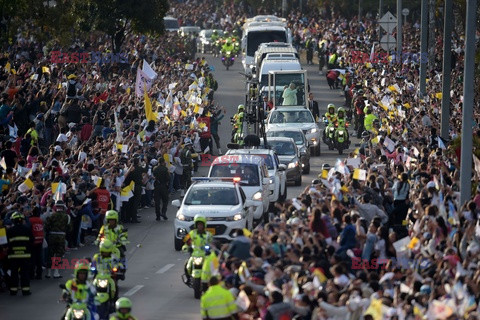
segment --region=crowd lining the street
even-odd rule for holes
[[[351,63],[351,50],[370,52],[377,30],[372,20],[323,19],[318,13],[308,17],[293,12],[287,17],[300,49],[311,36],[318,43],[326,40],[323,53],[327,60],[334,52],[339,56],[333,67],[354,66],[354,73],[336,74],[346,97],[346,103],[356,117],[366,107],[380,119],[381,127],[374,128],[358,149],[328,168],[297,198],[276,204],[273,220],[247,235],[240,231],[232,244],[219,248],[224,252],[220,271],[226,286],[237,298],[241,319],[274,319],[275,311],[289,312],[298,319],[478,319],[480,310],[479,228],[480,188],[476,186],[480,172],[475,172],[474,196],[467,204],[459,204],[459,145],[462,99],[463,37],[455,35],[453,42],[450,142],[438,138],[441,96],[441,61],[428,73],[427,98],[417,96],[419,65],[410,61],[400,64]],[[84,245],[86,235],[99,227],[109,206],[121,212],[123,222],[137,222],[137,208],[152,206],[155,186],[152,170],[164,158],[172,178],[168,181],[170,194],[185,187],[184,168],[179,157],[186,141],[191,140],[194,153],[213,148],[211,137],[218,133],[218,127],[200,123],[214,123],[222,112],[213,99],[216,85],[205,59],[192,59],[183,42],[175,33],[156,40],[141,36],[130,36],[125,42],[130,64],[49,64],[49,52],[61,48],[44,46],[30,39],[27,29],[21,32],[0,60],[0,82],[1,100],[0,113],[2,153],[0,223],[9,228],[11,214],[16,211],[24,214],[31,225],[52,225],[52,212],[61,211],[67,214],[66,251]],[[202,1],[189,1],[182,4],[174,4],[172,12],[185,23],[205,26],[216,25],[232,30],[243,17],[242,9],[232,6],[216,10],[212,0],[207,7],[197,5]],[[160,114],[157,122],[147,122],[144,112],[144,96],[135,95],[136,74],[146,59],[158,76],[148,94]],[[48,230],[33,243],[32,276],[42,278],[42,266],[50,267],[51,257],[65,253],[48,251]],[[406,24],[404,34],[404,51],[419,52],[419,26]],[[89,41],[70,47],[72,51],[95,51],[104,45],[105,39],[92,37]],[[480,139],[478,111],[479,96],[476,91],[475,115],[473,121],[475,142]],[[3,249],[0,253],[1,276],[9,265]],[[191,102],[193,92],[201,101]],[[133,190],[128,189],[132,180],[136,184]]]

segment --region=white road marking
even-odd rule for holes
[[[137,285],[135,286],[124,294],[122,295],[125,296],[131,296],[135,294],[137,292],[142,288],[145,286],[143,285]]]
[[[176,264],[168,264],[166,265],[157,271],[156,274],[162,274],[164,273],[173,267]]]

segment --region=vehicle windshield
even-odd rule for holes
[[[164,23],[165,29],[178,29],[179,27],[178,21],[175,19],[164,19]]]
[[[264,43],[273,42],[287,42],[287,35],[286,31],[274,31],[268,30],[266,31],[254,31],[248,32],[247,47],[247,56],[254,56],[260,44]]]
[[[267,137],[285,137],[292,138],[295,142],[296,145],[300,145],[304,144],[304,140],[302,132],[296,131],[271,131],[267,132]]]
[[[302,110],[300,111],[274,111],[271,116],[270,119],[269,123],[275,124],[286,123],[314,123],[314,120],[312,114],[307,110]]]
[[[296,151],[293,143],[284,141],[274,141],[272,140],[268,141],[267,139],[267,142],[275,151],[278,155],[295,155]]]
[[[204,37],[207,38],[211,38],[212,34],[213,34],[213,30],[205,30],[204,33]]]
[[[239,200],[235,188],[231,187],[209,187],[199,186],[197,187],[193,187],[188,193],[185,200],[184,204],[187,205],[239,205]]]
[[[240,177],[242,181],[242,186],[258,186],[260,183],[259,173],[258,166],[254,164],[237,163],[225,164],[220,163],[213,165],[211,170],[210,177]]]

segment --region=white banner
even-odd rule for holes
[[[144,95],[144,86],[146,85],[147,90],[151,89],[153,83],[153,79],[149,78],[145,72],[139,69],[137,69],[137,73],[135,91],[137,97],[143,97]]]
[[[151,67],[146,60],[143,60],[143,66],[142,71],[151,79],[155,79],[157,77],[157,73]]]

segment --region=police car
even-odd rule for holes
[[[226,155],[252,155],[261,157],[265,160],[270,178],[269,185],[270,194],[269,195],[270,204],[273,205],[277,201],[281,200],[285,200],[287,195],[287,190],[286,181],[287,183],[286,172],[287,166],[281,163],[277,155],[273,149],[259,149],[254,148],[250,149],[229,149],[226,153]]]
[[[235,230],[246,228],[251,231],[253,227],[253,214],[255,207],[262,206],[261,202],[247,198],[240,184],[240,177],[232,178],[192,178],[192,183],[181,203],[178,199],[172,201],[172,205],[178,208],[174,224],[174,246],[177,251],[181,250],[183,243],[183,239],[194,227],[194,216],[200,214],[206,217],[207,221],[207,231],[211,232],[214,238],[222,240],[232,240]]]

